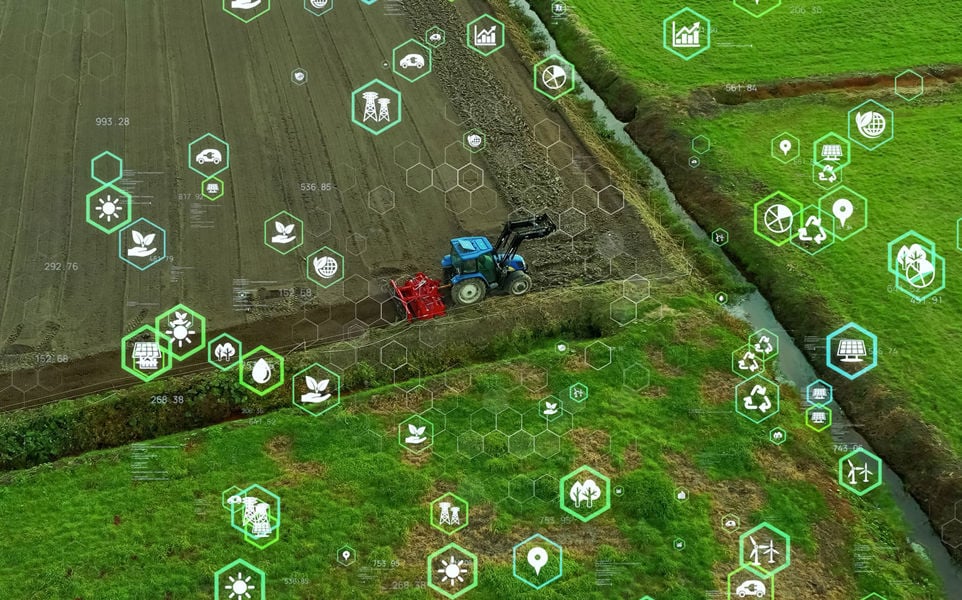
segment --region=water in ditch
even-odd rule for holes
[[[948,599],[962,600],[962,569],[951,558],[921,507],[906,491],[900,478],[887,465],[883,464],[883,478],[910,529],[910,542],[928,556],[941,580]],[[818,378],[812,366],[776,318],[767,300],[756,290],[728,308],[730,313],[746,321],[755,329],[764,328],[779,336],[779,366],[781,383],[793,385],[800,390]],[[634,150],[649,168],[651,175],[649,185],[666,195],[672,211],[701,239],[708,240],[708,235],[687,213],[677,201],[663,174],[637,146],[625,131],[626,123],[619,121],[602,100],[576,73],[575,77],[582,89],[582,96],[592,102],[596,114],[614,134],[615,139]],[[834,442],[839,445],[860,446],[872,451],[870,444],[857,432],[839,406],[835,404],[833,408],[833,421],[831,433]],[[513,4],[534,20],[534,32],[544,36],[548,46],[548,54],[562,54],[550,33],[526,0],[512,0]],[[718,252],[738,280],[745,281],[741,274],[722,252]]]

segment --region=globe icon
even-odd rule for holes
[[[314,258],[313,263],[313,267],[316,273],[321,277],[325,279],[330,279],[337,273],[338,267],[338,263],[336,259],[330,256],[323,256]]]
[[[884,133],[886,126],[886,119],[881,113],[873,111],[869,111],[865,113],[857,113],[856,118],[856,124],[861,134],[866,137],[874,139],[880,136]]]
[[[767,209],[764,214],[764,224],[772,233],[784,233],[788,231],[792,228],[793,220],[793,213],[788,207],[782,204],[774,204]]]

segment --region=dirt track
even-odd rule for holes
[[[10,22],[45,32],[36,55],[16,77],[35,94],[6,97],[8,112],[45,116],[4,121],[0,131],[28,149],[0,169],[0,180],[9,190],[24,186],[22,199],[7,195],[0,230],[0,265],[7,266],[0,331],[6,368],[33,363],[37,351],[67,355],[72,363],[0,375],[0,395],[6,408],[76,395],[79,390],[133,382],[119,369],[119,337],[181,301],[207,317],[209,331],[229,331],[248,343],[280,348],[359,330],[391,319],[383,281],[422,269],[434,274],[452,236],[496,232],[512,210],[548,211],[562,227],[552,238],[524,247],[537,286],[563,285],[569,281],[660,274],[667,269],[647,228],[630,205],[622,209],[612,179],[580,142],[552,102],[532,91],[530,68],[511,44],[486,59],[464,47],[464,23],[491,8],[482,2],[434,5],[423,0],[405,1],[406,16],[389,16],[378,6],[345,5],[320,18],[279,3],[266,15],[245,26],[216,9],[181,0],[148,7],[103,1],[97,25],[67,5],[55,18],[35,8],[6,6]],[[166,227],[169,261],[140,273],[117,260],[115,240],[84,223],[83,197],[95,185],[89,177],[89,158],[106,149],[125,158],[124,188],[135,195],[134,213]],[[404,94],[404,122],[376,138],[350,123],[350,91],[376,77]],[[186,168],[187,143],[210,130],[231,143],[231,168],[222,175],[227,193],[215,203],[196,198],[202,177]],[[392,48],[435,25],[447,31],[447,43],[434,52],[433,73],[413,84],[396,77],[382,65],[391,59]],[[305,245],[284,257],[263,246],[263,220],[284,209],[305,221]],[[344,253],[347,281],[324,291],[304,279],[304,257],[324,244]],[[475,127],[487,136],[487,149],[473,156],[460,145],[462,134]],[[451,166],[484,179],[482,188],[452,186]],[[236,311],[233,302],[236,289],[247,289],[259,298],[251,312]],[[307,299],[262,299],[281,287],[312,290]],[[44,272],[37,260],[78,263],[77,271]],[[130,126],[97,127],[95,116],[129,116]],[[419,193],[406,185],[406,169],[417,156],[414,187],[423,188],[425,174],[434,183]],[[43,83],[63,75],[76,83],[52,95]],[[11,27],[0,38],[0,52],[18,54]],[[47,196],[72,199],[42,211],[28,209]],[[308,84],[298,87],[289,80],[295,66],[308,70]],[[301,192],[300,183],[333,183],[332,191]],[[110,70],[92,56],[110,56]],[[64,164],[72,164],[72,179],[64,177]]]

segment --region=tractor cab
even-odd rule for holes
[[[505,290],[514,295],[521,295],[530,290],[531,282],[524,259],[517,251],[525,240],[545,237],[557,229],[546,213],[536,217],[506,222],[496,243],[492,244],[487,237],[476,236],[451,239],[451,253],[444,256],[441,262],[444,273],[444,284],[450,284],[453,301],[458,304],[473,304],[483,299],[488,291]]]
[[[481,276],[489,288],[495,288],[499,286],[499,275],[498,264],[504,257],[493,253],[494,248],[487,238],[478,236],[457,238],[451,240],[451,253],[443,257],[441,263],[445,273],[450,274],[447,278],[453,284],[464,278]],[[523,258],[519,255],[513,255],[504,262],[509,271],[525,271],[526,267]]]

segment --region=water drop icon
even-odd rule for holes
[[[272,371],[270,365],[264,358],[259,358],[252,369],[252,377],[255,382],[259,384],[265,383],[272,377]]]

